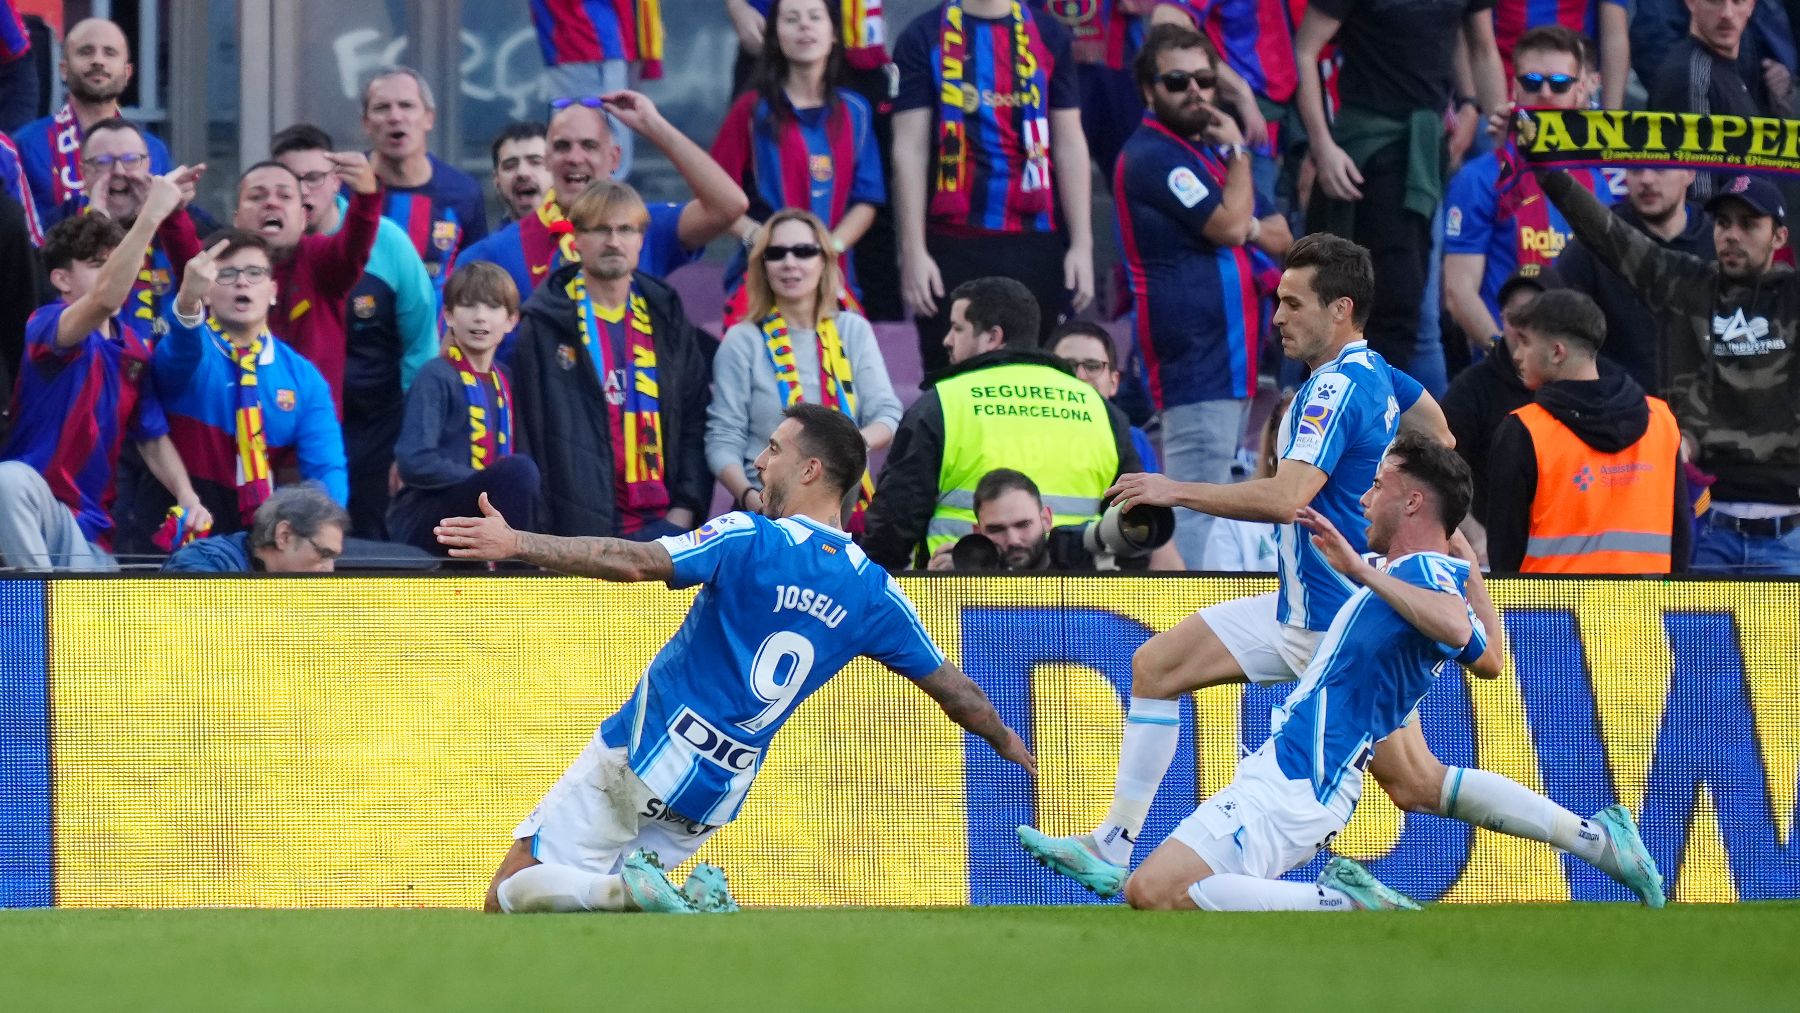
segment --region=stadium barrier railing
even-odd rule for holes
[[[621,700],[685,613],[690,593],[545,577],[360,577],[316,580],[0,579],[0,906],[475,906],[516,825]],[[1133,649],[1204,605],[1273,588],[1267,578],[904,579],[931,634],[986,690],[1039,759],[1036,785],[943,719],[929,699],[875,664],[859,661],[799,708],[773,746],[741,819],[717,833],[698,857],[724,865],[746,905],[924,905],[1088,903],[1094,899],[1027,860],[1013,837],[1018,822],[1065,834],[1091,828],[1109,801]],[[1512,580],[1492,584],[1511,638],[1512,663],[1497,681],[1446,673],[1420,708],[1425,734],[1443,761],[1505,773],[1584,814],[1620,801],[1634,810],[1675,902],[1800,897],[1800,847],[1794,829],[1800,768],[1800,582]],[[1628,900],[1622,887],[1552,849],[1431,816],[1402,816],[1373,783],[1333,851],[1362,860],[1385,881],[1425,901]],[[1208,689],[1184,702],[1180,749],[1138,847],[1140,860],[1196,802],[1228,782],[1241,749],[1261,742],[1281,687]]]

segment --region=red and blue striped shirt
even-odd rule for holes
[[[1013,66],[1014,43],[1012,18],[988,19],[965,14],[967,45],[966,88],[972,88],[975,108],[964,112],[971,175],[970,209],[966,218],[957,222],[933,221],[933,226],[954,234],[1052,232],[1056,227],[1054,198],[1040,214],[1024,215],[1013,208],[1012,192],[1019,187],[1026,160],[1026,145],[1018,130],[1014,107],[1021,100]],[[901,76],[895,112],[924,108],[934,110],[933,137],[941,88],[940,9],[935,7],[912,22],[896,41],[895,57]],[[1068,30],[1053,17],[1032,18],[1037,38],[1032,45],[1034,57],[1049,83],[1046,110],[1079,109],[1080,97]]]
[[[85,539],[110,549],[116,472],[123,434],[143,442],[168,434],[169,426],[153,384],[147,382],[152,350],[138,330],[116,315],[72,348],[58,349],[56,339],[61,318],[70,305],[60,300],[38,309],[26,324],[26,350],[13,400],[13,431],[0,459],[26,462],[43,475],[53,495],[73,512]]]
[[[1513,75],[1513,54],[1519,38],[1529,29],[1544,25],[1560,25],[1597,42],[1599,35],[1599,9],[1604,2],[1626,7],[1625,0],[1497,0],[1492,12],[1497,47],[1508,79]]]
[[[615,60],[646,62],[645,77],[660,77],[662,23],[660,5],[654,0],[531,0],[530,9],[545,66]]]
[[[1210,151],[1175,134],[1149,114],[1122,149],[1113,177],[1119,244],[1136,304],[1135,334],[1156,408],[1214,400],[1247,398],[1257,389],[1256,352],[1262,316],[1249,249],[1214,245],[1202,235],[1207,221],[1222,202],[1227,167]]]

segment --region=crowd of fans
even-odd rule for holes
[[[1789,184],[1680,168],[1532,173],[1507,139],[1512,107],[1622,107],[1789,117],[1797,43],[1786,6],[1763,0],[1540,3],[1533,0],[947,0],[898,25],[872,0],[724,0],[742,47],[714,138],[688,138],[633,83],[653,74],[675,6],[530,2],[546,61],[543,120],[510,124],[492,140],[492,188],[430,152],[437,83],[402,65],[379,69],[362,86],[362,139],[289,123],[238,180],[234,208],[196,205],[201,165],[184,164],[118,105],[134,69],[126,32],[101,18],[69,26],[56,65],[64,99],[51,108],[28,66],[49,59],[9,0],[0,10],[0,367],[11,403],[0,423],[0,558],[9,569],[102,570],[167,556],[167,570],[326,570],[341,555],[432,565],[436,519],[496,508],[524,530],[646,539],[700,524],[720,500],[762,508],[756,461],[786,407],[804,400],[844,411],[887,461],[845,505],[844,524],[883,566],[945,568],[958,537],[987,532],[1008,569],[1049,568],[1048,530],[1093,520],[1118,475],[1148,469],[1206,484],[1271,472],[1290,433],[1278,391],[1300,375],[1271,338],[1275,281],[1295,235],[1330,230],[1370,249],[1378,281],[1367,343],[1437,396],[1478,482],[1468,533],[1503,571],[1800,574],[1800,300],[1785,221]],[[1273,532],[1180,510],[1173,542],[1147,561],[1156,569],[1273,568]],[[714,336],[666,280],[717,241],[731,248]],[[896,390],[874,320],[911,317],[927,377],[923,393]],[[684,182],[688,200],[648,204],[628,183],[635,144],[655,147]]]

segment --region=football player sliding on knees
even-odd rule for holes
[[[791,406],[755,464],[765,483],[762,511],[727,513],[690,532],[645,543],[606,537],[561,537],[514,530],[482,495],[480,517],[444,519],[434,531],[453,557],[493,561],[512,559],[565,573],[623,582],[662,581],[674,589],[702,585],[680,629],[650,662],[633,691],[520,825],[487,891],[485,908],[493,913],[613,911],[720,913],[738,909],[723,871],[703,862],[677,887],[664,872],[695,854],[712,834],[737,816],[776,733],[800,703],[860,654],[880,662],[930,696],[949,718],[1035,778],[1035,761],[1018,735],[1003,723],[983,691],[937,648],[895,580],[868,559],[842,528],[841,505],[866,468],[866,444],[854,423],[836,409],[804,403]]]

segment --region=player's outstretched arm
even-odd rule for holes
[[[1467,584],[1467,599],[1487,632],[1487,647],[1481,657],[1465,667],[1478,677],[1491,679],[1500,676],[1506,664],[1506,630],[1486,587],[1473,546],[1459,530],[1451,539],[1450,546],[1452,553],[1468,562],[1471,570]]]
[[[654,542],[636,542],[606,537],[564,537],[513,530],[483,492],[478,503],[484,516],[477,518],[444,518],[435,529],[436,536],[454,558],[496,561],[512,559],[564,573],[621,582],[668,580],[673,574],[673,562],[667,550]]]
[[[1273,477],[1231,484],[1183,483],[1155,473],[1124,474],[1104,493],[1116,504],[1128,509],[1137,505],[1184,507],[1217,517],[1280,524],[1292,523],[1297,509],[1311,501],[1327,480],[1326,473],[1314,465],[1284,458]]]
[[[1297,521],[1313,533],[1312,541],[1335,570],[1372,591],[1422,634],[1441,643],[1458,648],[1466,647],[1474,633],[1464,599],[1457,594],[1415,586],[1383,572],[1358,553],[1327,518],[1309,507],[1299,510]]]
[[[947,716],[967,731],[987,741],[1001,757],[1022,767],[1035,778],[1036,773],[1035,760],[1018,735],[1002,721],[984,692],[953,662],[945,661],[936,671],[916,682],[919,688],[932,697]]]

